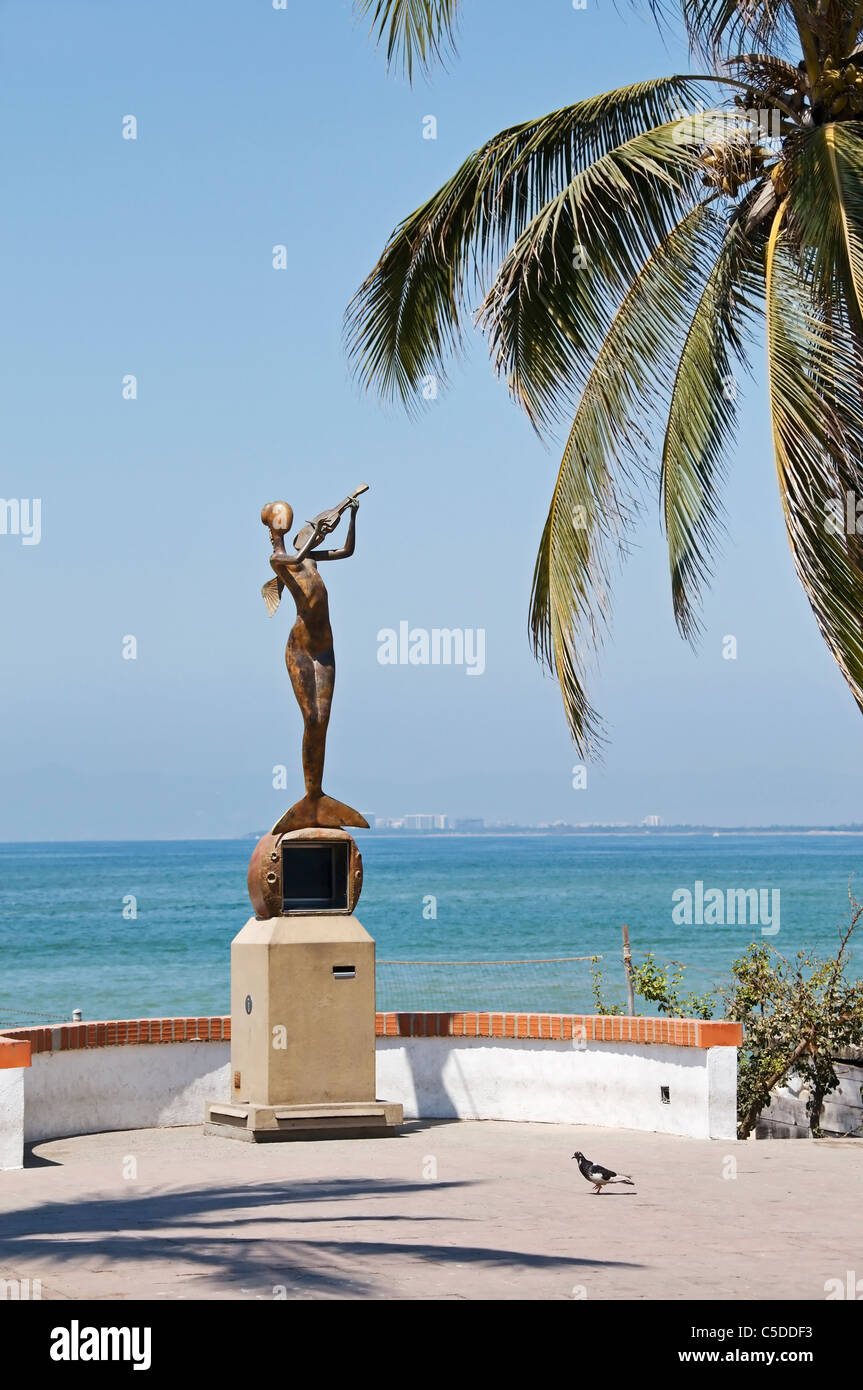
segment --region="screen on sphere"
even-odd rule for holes
[[[348,844],[283,844],[283,880],[282,884],[283,910],[307,908],[338,911],[347,909]]]

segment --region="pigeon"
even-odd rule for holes
[[[610,1183],[621,1183],[635,1186],[631,1176],[621,1175],[600,1165],[594,1163],[583,1155],[579,1150],[571,1156],[578,1161],[579,1170],[584,1178],[594,1185],[594,1194],[600,1194],[604,1186]]]

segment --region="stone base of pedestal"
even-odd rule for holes
[[[376,1101],[368,1102],[291,1106],[268,1106],[251,1103],[211,1102],[207,1104],[205,1114],[205,1134],[253,1142],[384,1137],[395,1135],[403,1120],[402,1104]]]

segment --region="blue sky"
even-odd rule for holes
[[[467,152],[503,126],[635,78],[691,69],[682,46],[660,40],[648,18],[592,0],[579,12],[566,0],[466,2],[457,60],[427,83],[390,76],[346,3],[201,0],[128,6],[108,0],[5,1],[0,89],[4,135],[2,496],[43,499],[42,543],[0,535],[2,678],[2,839],[218,836],[265,828],[300,793],[299,720],[282,663],[290,613],[268,620],[258,590],[270,573],[260,505],[283,496],[306,518],[366,481],[355,557],[327,570],[338,666],[325,787],[334,796],[382,816],[424,810],[516,820],[631,821],[656,812],[667,820],[732,824],[837,822],[859,818],[860,717],[820,638],[792,569],[777,495],[758,353],[727,497],[730,526],[695,655],[674,631],[658,509],[647,512],[636,552],[616,584],[614,624],[594,691],[612,740],[581,791],[571,788],[574,763],[555,685],[534,666],[525,636],[534,555],[557,468],[557,449],[540,444],[492,374],[482,340],[418,422],[363,396],[349,378],[341,341],[342,310],[396,222],[446,179]],[[486,672],[472,679],[459,667],[379,665],[377,632],[400,624],[486,630]],[[287,765],[289,791],[272,789],[273,765]],[[275,244],[287,246],[287,270],[272,269]],[[725,635],[737,637],[738,659],[722,660]],[[121,138],[124,115],[138,120],[136,141]],[[122,399],[125,375],[137,376],[137,400]],[[422,139],[424,116],[437,117],[437,140]],[[124,636],[137,638],[137,660],[122,659]]]

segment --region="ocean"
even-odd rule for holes
[[[647,952],[688,965],[685,986],[701,992],[728,975],[731,963],[753,939],[764,940],[787,956],[805,948],[833,952],[839,924],[848,921],[848,883],[856,872],[863,898],[863,836],[852,834],[422,835],[358,835],[366,877],[357,915],[377,941],[379,1009],[506,1009],[593,1012],[589,961],[571,959],[601,954],[605,998],[620,1005],[625,999],[620,926],[627,922],[635,959]],[[229,1012],[229,949],[232,938],[251,914],[244,877],[254,841],[12,844],[0,845],[0,1026],[68,1019],[77,1008],[85,1019],[215,1014]],[[708,910],[699,922],[697,883],[722,892],[757,888],[768,911],[758,924],[711,924]],[[863,967],[863,922],[851,956],[855,974]],[[694,921],[678,921],[685,909],[685,892],[692,894]]]

